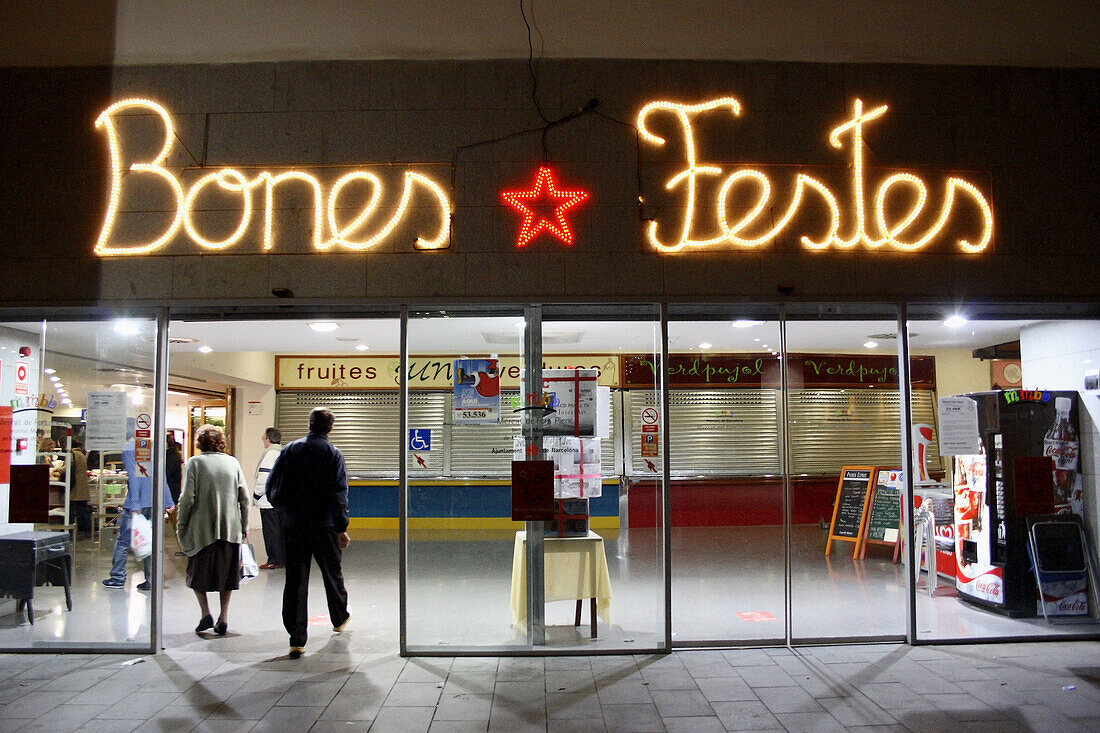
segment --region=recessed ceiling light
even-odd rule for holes
[[[966,318],[959,314],[955,314],[944,320],[943,324],[950,328],[958,328],[964,325],[968,322]]]
[[[870,340],[863,344],[864,347],[870,349],[877,348],[878,344],[876,341]]]
[[[699,344],[699,348],[702,349],[708,349],[712,348],[713,345],[709,342],[703,342]]]
[[[323,322],[314,322],[309,324],[309,327],[316,332],[331,332],[337,330],[339,327],[338,323],[322,321]]]
[[[359,351],[364,351],[369,350],[369,346],[368,346],[364,344],[359,344],[355,346],[355,349]]]
[[[50,368],[46,368],[45,370],[44,368],[44,373],[51,375],[55,374],[57,370]]]
[[[140,325],[134,321],[125,319],[121,319],[114,322],[113,331],[122,335],[135,335],[140,333]]]
[[[737,319],[730,324],[735,328],[747,328],[762,325],[763,321],[747,319]]]
[[[52,382],[56,383],[60,381],[60,377],[56,376],[51,376],[50,379]]]
[[[198,351],[205,354],[210,353],[215,349],[206,345],[198,347]]]

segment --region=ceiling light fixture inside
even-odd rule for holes
[[[141,332],[140,325],[135,321],[124,319],[116,320],[113,326],[114,331],[122,335],[135,335]]]
[[[321,322],[314,322],[309,324],[309,327],[314,331],[322,333],[336,331],[340,326],[334,322],[327,322],[323,321]]]

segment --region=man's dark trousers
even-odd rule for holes
[[[285,565],[283,536],[283,519],[281,510],[261,508],[260,512],[263,538],[267,557],[267,563]]]
[[[347,608],[348,598],[341,570],[342,552],[338,545],[339,534],[332,528],[312,528],[284,527],[285,559],[286,582],[284,588],[282,613],[284,625],[290,637],[290,646],[303,647],[307,642],[308,600],[309,577],[312,560],[316,560],[321,571],[328,604],[330,619],[334,627],[341,625],[349,615]]]

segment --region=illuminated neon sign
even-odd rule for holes
[[[568,210],[584,201],[589,197],[588,193],[578,190],[570,191],[558,190],[555,185],[552,171],[543,165],[538,171],[536,181],[531,189],[525,190],[504,191],[501,196],[508,204],[522,214],[523,219],[516,243],[516,247],[524,247],[542,231],[547,231],[567,245],[572,245],[573,235],[564,214]],[[543,216],[538,215],[532,205],[539,201],[554,201],[553,221]]]
[[[353,170],[333,183],[327,194],[316,176],[298,169],[275,174],[265,170],[251,177],[234,168],[221,168],[203,175],[186,190],[177,175],[163,165],[173,147],[175,131],[172,119],[165,107],[149,99],[131,98],[113,103],[98,116],[94,125],[107,133],[111,168],[111,181],[107,212],[94,250],[97,255],[135,255],[155,252],[176,237],[182,229],[191,241],[206,250],[222,250],[239,243],[251,225],[254,193],[263,198],[263,251],[272,250],[274,238],[274,204],[276,187],[288,181],[298,181],[311,187],[313,192],[312,247],[321,251],[339,247],[351,250],[366,250],[386,239],[403,219],[416,189],[424,189],[434,201],[439,213],[440,227],[432,238],[417,237],[415,244],[416,249],[440,249],[448,246],[452,207],[442,187],[428,177],[414,171],[406,171],[400,201],[388,221],[372,233],[363,232],[381,200],[383,185],[378,175],[364,170]],[[158,179],[171,191],[175,201],[173,218],[160,235],[146,242],[118,243],[112,237],[127,172]],[[125,165],[115,115],[123,111],[151,112],[159,116],[163,129],[163,140],[159,153],[151,160]],[[240,197],[240,220],[235,230],[223,239],[212,240],[197,230],[193,214],[196,200],[207,187],[215,187],[226,193]],[[351,198],[349,188],[354,184],[370,186],[370,197],[351,220],[338,221],[339,204]]]
[[[656,221],[650,221],[645,236],[659,252],[676,252],[690,248],[712,248],[727,244],[742,248],[756,248],[770,243],[791,224],[807,194],[818,196],[830,212],[828,229],[818,240],[805,235],[799,238],[804,247],[815,251],[832,247],[848,249],[858,246],[912,251],[922,249],[942,232],[960,199],[966,199],[981,214],[981,232],[975,241],[959,239],[956,246],[965,253],[983,253],[993,236],[993,214],[988,202],[976,186],[958,177],[947,177],[942,205],[936,220],[921,231],[912,231],[928,200],[928,187],[920,177],[910,173],[893,173],[879,184],[873,198],[873,229],[869,226],[865,193],[863,150],[863,127],[886,113],[886,104],[864,111],[862,100],[855,99],[850,118],[831,130],[828,140],[833,148],[850,150],[851,188],[850,226],[848,233],[841,235],[842,211],[836,195],[821,181],[804,173],[796,174],[790,203],[767,230],[749,236],[746,231],[766,225],[764,213],[772,197],[772,183],[765,173],[748,167],[730,172],[722,181],[712,207],[719,233],[708,238],[695,238],[696,220],[700,218],[699,178],[724,176],[721,167],[699,163],[693,124],[695,116],[714,110],[722,110],[737,118],[741,113],[741,103],[733,97],[721,97],[697,104],[662,101],[648,102],[637,115],[637,126],[642,140],[660,147],[667,141],[650,130],[647,120],[656,113],[674,114],[683,136],[686,166],[666,181],[667,190],[683,189],[685,215],[678,236],[661,239]],[[728,220],[730,194],[742,186],[755,186],[755,202],[735,223]],[[906,189],[909,193],[905,215],[890,220],[888,201],[896,203],[897,194]]]

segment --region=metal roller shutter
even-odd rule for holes
[[[332,410],[336,419],[330,439],[344,454],[350,478],[395,478],[398,474],[399,392],[329,392],[279,391],[276,402],[276,425],[283,434],[284,443],[306,435],[309,414],[314,407],[325,406]],[[410,392],[409,427],[431,430],[431,450],[416,452],[424,466],[410,453],[408,469],[411,477],[509,477],[511,470],[513,438],[520,435],[520,413],[513,412],[509,406],[519,394],[516,390],[502,391],[502,412],[500,425],[453,425],[450,420],[452,400],[451,392]],[[615,436],[617,421],[616,401],[612,399],[611,439],[602,444],[602,471],[605,476],[616,476]]]
[[[780,473],[780,448],[778,422],[778,389],[743,390],[671,390],[669,396],[671,474],[675,476],[760,476]],[[836,475],[844,464],[897,465],[900,459],[900,396],[896,390],[792,390],[789,403],[792,475]],[[626,395],[630,417],[628,436],[632,475],[653,475],[640,455],[641,411],[656,404],[654,391],[631,391]],[[922,390],[912,392],[913,422],[930,424],[936,433],[934,392]],[[928,471],[941,470],[935,436],[927,460]],[[648,459],[659,469],[660,459]]]
[[[308,414],[314,407],[323,406],[332,410],[335,416],[335,424],[329,439],[344,453],[349,478],[392,477],[398,474],[398,440],[400,392],[306,392],[281,391],[277,395],[276,425],[282,433],[284,443],[304,436],[308,431]],[[414,410],[418,408],[431,410],[430,400],[410,410],[410,425]]]
[[[669,396],[671,473],[678,476],[758,476],[780,473],[777,407],[777,389],[743,389],[738,390],[671,390]],[[630,443],[634,473],[652,475],[651,471],[638,469],[646,465],[640,453],[641,413],[644,408],[656,406],[655,392],[650,391],[631,391],[630,396],[631,434],[634,438]],[[651,459],[659,467],[659,460]]]
[[[792,390],[789,399],[789,422],[791,454],[791,473],[797,475],[839,475],[843,465],[874,465],[899,466],[902,459],[900,428],[900,394],[895,390],[853,389],[834,390]],[[912,391],[913,422],[931,424],[935,433],[933,392]],[[939,469],[939,457],[934,449],[928,457],[928,469]]]

